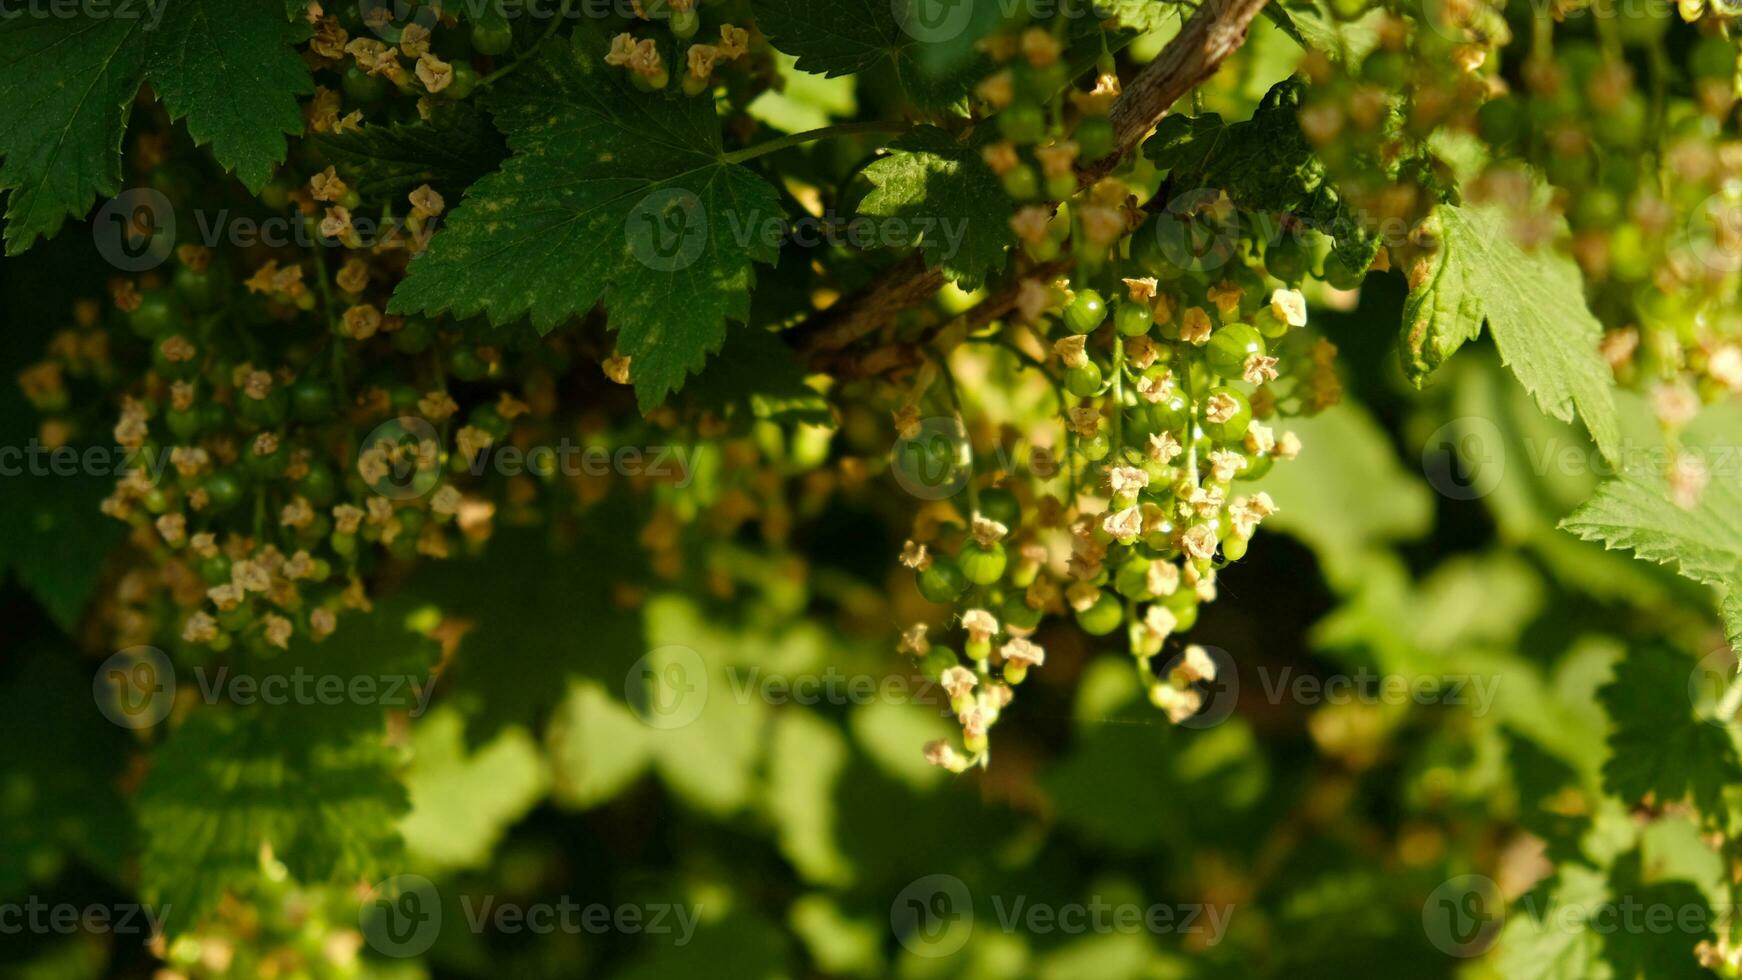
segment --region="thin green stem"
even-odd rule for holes
[[[970,511],[969,516],[970,520],[980,513],[978,490],[976,484],[976,466],[971,439],[968,432],[956,381],[945,354],[933,351],[933,360],[937,365],[952,409],[958,423],[962,428],[964,445],[968,454],[968,477],[966,485]]]
[[[905,133],[912,129],[912,125],[904,121],[892,120],[867,121],[844,123],[781,137],[723,155],[722,161],[728,163],[741,163],[789,148],[829,138],[870,133]]]

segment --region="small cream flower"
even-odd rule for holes
[[[1088,362],[1086,350],[1087,335],[1068,335],[1055,342],[1054,349],[1064,367],[1074,369],[1082,366]]]
[[[939,682],[953,700],[959,700],[967,697],[979,682],[975,672],[958,665],[947,669],[939,676]]]
[[[1270,453],[1276,446],[1274,431],[1268,426],[1254,422],[1248,429],[1243,443],[1248,452],[1255,454],[1261,454]]]
[[[346,534],[356,534],[365,515],[363,510],[351,504],[346,503],[335,506],[332,512],[334,520],[335,532]]]
[[[342,179],[338,177],[334,166],[328,166],[325,170],[310,178],[309,187],[311,195],[315,200],[327,203],[337,203],[345,196],[349,188]]]
[[[219,626],[215,619],[205,611],[197,611],[190,616],[184,625],[182,637],[185,641],[192,643],[208,643],[216,639],[219,634]]]
[[[1098,433],[1101,420],[1100,410],[1096,406],[1085,404],[1080,404],[1071,408],[1068,413],[1072,429],[1080,438],[1092,438]]]
[[[1178,439],[1173,433],[1164,431],[1152,434],[1148,437],[1148,455],[1161,463],[1166,464],[1183,453],[1183,449]]]
[[[1045,651],[1041,646],[1023,638],[1017,638],[1009,641],[1001,647],[1000,652],[1006,662],[1030,667],[1043,666],[1045,661]]]
[[[1159,347],[1146,335],[1128,338],[1125,345],[1126,359],[1133,369],[1139,371],[1146,370],[1155,363],[1159,356]]]
[[[1163,401],[1170,397],[1173,393],[1174,386],[1172,374],[1168,372],[1157,376],[1144,375],[1137,378],[1136,387],[1139,395],[1146,401],[1153,404]]]
[[[1181,318],[1180,335],[1182,340],[1200,346],[1208,342],[1211,334],[1211,321],[1209,315],[1200,307],[1193,306],[1185,310]]]
[[[1205,418],[1212,423],[1221,424],[1227,422],[1235,416],[1239,409],[1239,403],[1233,396],[1225,392],[1218,392],[1210,397],[1206,403],[1205,410]]]
[[[329,608],[316,608],[310,615],[310,636],[317,642],[323,640],[332,634],[336,628],[336,616]]]
[[[981,609],[971,609],[964,612],[962,616],[962,626],[969,634],[971,640],[984,642],[998,632],[999,627],[996,619],[988,611]]]
[[[1150,687],[1150,701],[1165,713],[1171,722],[1178,724],[1195,715],[1202,708],[1202,697],[1196,690],[1177,688],[1169,684],[1158,682]]]
[[[290,621],[284,617],[276,614],[268,614],[263,617],[265,640],[270,645],[287,651],[289,645],[289,640],[293,632],[293,627]]]
[[[1236,498],[1229,506],[1229,514],[1233,529],[1237,535],[1243,539],[1249,539],[1261,521],[1278,510],[1268,493],[1260,492],[1249,497]]]
[[[1207,524],[1197,524],[1185,531],[1181,539],[1181,549],[1190,557],[1197,560],[1207,560],[1214,556],[1218,543],[1214,530]]]
[[[927,635],[929,628],[926,623],[916,623],[903,630],[898,647],[899,651],[920,659],[930,652],[930,645]]]
[[[973,518],[972,527],[972,535],[977,543],[981,548],[988,549],[1000,542],[1008,533],[1008,528],[1003,524],[976,513]]]
[[[433,54],[426,52],[419,56],[416,68],[416,76],[424,85],[427,91],[434,94],[444,91],[452,82],[454,73],[451,65]]]
[[[1277,457],[1286,460],[1293,460],[1297,457],[1302,448],[1301,440],[1294,432],[1285,432],[1277,439],[1274,452]]]
[[[1146,576],[1146,588],[1152,594],[1163,597],[1171,595],[1177,590],[1180,579],[1179,567],[1167,561],[1155,561],[1149,566]]]
[[[1304,327],[1307,322],[1307,308],[1304,296],[1297,290],[1285,288],[1277,288],[1270,297],[1270,310],[1277,320],[1292,327]]]
[[[1108,486],[1115,497],[1134,495],[1149,486],[1149,474],[1142,469],[1128,466],[1119,466],[1108,469]]]
[[[1141,535],[1143,526],[1140,508],[1133,506],[1109,514],[1103,521],[1103,529],[1112,537],[1122,542],[1129,542]]]
[[[1246,458],[1239,453],[1231,450],[1218,449],[1210,452],[1209,459],[1213,479],[1223,483],[1231,481],[1246,465]]]
[[[1187,685],[1198,682],[1213,682],[1217,675],[1216,665],[1201,645],[1193,644],[1186,647],[1181,661],[1170,671],[1170,679],[1181,685]]]
[[[266,568],[257,561],[237,561],[232,567],[232,584],[243,591],[263,593],[271,589],[271,577]]]
[[[451,516],[458,511],[462,500],[460,492],[457,488],[450,484],[441,486],[432,496],[430,504],[432,512],[442,516]]]
[[[931,764],[953,773],[964,772],[968,764],[948,743],[942,740],[936,740],[927,744],[925,748],[925,758]]]
[[[1145,277],[1143,278],[1126,278],[1121,281],[1127,288],[1131,300],[1139,305],[1150,303],[1158,293],[1158,281],[1153,277]]]
[[[1243,294],[1242,289],[1236,284],[1228,280],[1224,280],[1208,288],[1206,295],[1225,318],[1237,313]]]
[[[1261,385],[1277,378],[1278,374],[1277,368],[1278,358],[1271,356],[1256,354],[1250,354],[1243,365],[1242,379],[1248,383],[1255,385]]]
[[[186,542],[186,516],[178,513],[164,514],[156,520],[156,529],[167,545],[174,548],[178,548]]]
[[[239,607],[243,598],[243,590],[233,583],[228,583],[207,589],[207,595],[218,609],[225,612],[231,611]]]
[[[931,566],[933,560],[926,545],[908,539],[904,544],[900,558],[901,564],[917,572],[923,572]]]
[[[1163,639],[1172,634],[1179,624],[1176,614],[1163,604],[1153,604],[1146,609],[1143,624],[1156,638]]]

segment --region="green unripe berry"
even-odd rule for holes
[[[1264,340],[1256,329],[1245,323],[1236,322],[1223,325],[1213,333],[1205,349],[1206,356],[1210,369],[1224,378],[1241,378],[1249,357],[1265,355],[1266,349]]]
[[[441,94],[455,100],[465,100],[472,94],[480,80],[478,73],[466,62],[461,61],[451,64],[452,75],[448,85]]]
[[[513,36],[511,26],[501,16],[488,13],[474,24],[471,33],[471,44],[478,53],[489,56],[495,56],[507,53],[512,47]]]
[[[1080,366],[1068,369],[1064,379],[1065,387],[1070,393],[1079,397],[1090,397],[1099,392],[1103,384],[1102,372],[1094,361],[1087,361]]]
[[[1148,575],[1152,562],[1148,559],[1133,556],[1120,566],[1114,578],[1114,588],[1119,594],[1131,599],[1141,601],[1151,597],[1148,587]]]
[[[1079,147],[1079,159],[1083,161],[1094,161],[1102,159],[1114,151],[1115,135],[1113,125],[1106,116],[1091,116],[1083,119],[1078,125],[1072,137]]]
[[[1110,451],[1109,439],[1105,433],[1097,433],[1094,437],[1079,440],[1078,447],[1086,460],[1092,462],[1097,462],[1106,457]]]
[[[1147,304],[1128,301],[1118,303],[1115,316],[1116,328],[1120,334],[1129,337],[1137,337],[1148,333],[1154,318],[1153,308]]]
[[[1220,386],[1210,390],[1205,403],[1206,414],[1203,424],[1204,431],[1211,439],[1224,444],[1238,443],[1244,436],[1251,422],[1251,411],[1250,402],[1244,394],[1232,387]],[[1208,414],[1211,404],[1219,403],[1230,398],[1234,404],[1233,413],[1221,422],[1212,421]]]
[[[290,407],[292,416],[299,421],[308,422],[323,421],[331,416],[336,407],[337,399],[334,389],[330,385],[312,378],[302,378],[292,385],[290,391]]]
[[[1229,561],[1237,561],[1244,557],[1248,549],[1248,541],[1236,535],[1231,535],[1221,543],[1221,550],[1225,558]]]
[[[204,482],[204,488],[208,496],[208,508],[214,513],[220,513],[233,507],[240,501],[243,494],[242,486],[235,476],[225,471],[218,471],[209,475]]]
[[[1094,636],[1105,636],[1115,631],[1124,619],[1123,605],[1110,593],[1102,592],[1089,608],[1077,612],[1075,618],[1080,628]]]
[[[997,116],[1000,132],[1007,138],[1019,144],[1031,144],[1039,142],[1045,135],[1046,123],[1043,111],[1038,104],[1024,102],[1018,102],[1005,108]]]
[[[699,14],[693,8],[688,10],[673,10],[670,19],[670,27],[674,36],[681,39],[687,39],[693,37],[697,32],[700,26]]]
[[[916,576],[917,587],[923,597],[932,603],[951,604],[968,588],[967,579],[953,561],[941,556],[934,556],[932,564]]]
[[[1011,198],[1018,201],[1030,201],[1038,198],[1040,190],[1039,180],[1033,167],[1024,164],[1020,164],[1007,171],[1001,178],[1002,186]]]
[[[1072,333],[1087,334],[1099,327],[1106,319],[1107,313],[1105,301],[1098,292],[1091,290],[1084,290],[1077,293],[1071,304],[1065,311],[1065,323]]]
[[[128,314],[129,327],[139,337],[153,339],[168,335],[179,326],[181,318],[170,295],[162,288],[145,289],[141,296],[139,306]]]
[[[1002,576],[1007,564],[1007,555],[1001,544],[995,543],[988,547],[982,547],[977,542],[969,541],[963,545],[958,556],[958,564],[964,577],[971,583],[984,586],[996,583]]]

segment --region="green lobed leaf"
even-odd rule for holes
[[[946,276],[968,290],[979,288],[989,274],[1004,267],[1009,249],[1017,243],[1009,222],[1015,206],[976,148],[958,142],[942,129],[921,127],[890,144],[890,154],[866,167],[863,173],[876,188],[861,201],[859,213],[883,219],[879,229],[906,229],[901,244],[919,247],[928,268],[942,268]]]
[[[1272,85],[1249,120],[1228,124],[1216,113],[1166,116],[1143,146],[1143,154],[1168,174],[1176,192],[1206,187],[1222,191],[1241,209],[1289,213],[1334,239],[1334,250],[1352,268],[1367,268],[1380,246],[1378,238],[1363,231],[1325,175],[1324,165],[1301,130],[1296,116],[1306,88],[1300,79],[1291,77]]]
[[[412,807],[399,826],[409,853],[423,865],[444,869],[475,869],[485,867],[508,827],[540,801],[548,788],[548,772],[537,744],[523,728],[504,729],[493,741],[471,753],[463,743],[463,720],[457,711],[445,709],[421,718],[411,734],[412,761],[404,777]]]
[[[1406,372],[1417,384],[1464,343],[1478,335],[1485,319],[1503,360],[1545,413],[1569,422],[1577,412],[1605,458],[1614,461],[1619,449],[1620,431],[1610,370],[1597,349],[1603,328],[1585,305],[1581,274],[1572,260],[1547,249],[1527,253],[1512,240],[1507,212],[1497,206],[1439,206],[1441,245],[1430,274],[1410,295],[1404,306],[1402,350]]]
[[[378,739],[324,740],[318,731],[292,723],[284,710],[262,706],[246,711],[198,710],[154,754],[152,770],[135,804],[146,839],[140,862],[141,887],[149,902],[168,909],[168,930],[173,937],[196,927],[228,891],[248,889],[260,877],[263,846],[299,880],[310,883],[356,879],[383,874],[402,847],[396,824],[407,810],[406,793],[391,773],[391,755]]]
[[[0,19],[0,105],[7,107],[0,119],[0,189],[7,192],[6,254],[20,254],[39,238],[55,235],[67,217],[83,215],[99,196],[112,195],[122,187],[121,142],[144,71],[143,45],[138,38],[146,23],[138,18],[113,18],[13,16]]]
[[[778,251],[758,230],[784,218],[778,194],[760,175],[725,160],[713,101],[672,92],[644,95],[604,63],[605,42],[594,30],[577,30],[573,49],[552,40],[491,90],[485,101],[513,152],[499,171],[475,183],[426,253],[414,260],[389,305],[394,312],[487,316],[496,326],[527,315],[542,334],[602,302],[621,351],[632,358],[631,373],[642,409],[651,410],[725,342],[727,321],[748,321],[755,262],[772,263]]]
[[[1598,692],[1611,721],[1610,756],[1603,768],[1604,788],[1630,803],[1652,796],[1662,805],[1690,798],[1711,819],[1721,813],[1723,789],[1742,779],[1742,765],[1728,729],[1695,717],[1688,679],[1695,666],[1669,649],[1655,646],[1634,650],[1616,666],[1614,678]]]
[[[930,111],[945,109],[964,98],[971,83],[986,75],[983,57],[962,55],[977,35],[996,21],[985,16],[987,4],[939,4],[932,0],[848,0],[824,5],[807,0],[751,0],[756,24],[777,50],[797,57],[798,69],[833,77],[888,68],[915,105]]]
[[[1606,548],[1632,550],[1639,559],[1675,567],[1684,577],[1725,590],[1721,611],[1731,643],[1742,644],[1742,590],[1735,587],[1742,582],[1742,483],[1732,467],[1719,467],[1693,507],[1683,507],[1675,501],[1667,481],[1653,470],[1635,470],[1601,484],[1594,496],[1559,525],[1584,540],[1602,542]]]
[[[308,37],[308,25],[288,19],[286,8],[275,0],[172,0],[161,25],[146,35],[149,79],[173,120],[184,120],[197,143],[211,146],[218,161],[258,193],[287,153],[286,135],[301,135],[304,123],[297,96],[314,91],[313,79],[295,45]]]

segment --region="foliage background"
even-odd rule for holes
[[[505,528],[484,558],[421,569],[376,610],[353,655],[441,659],[441,680],[427,716],[390,719],[387,755],[354,768],[311,757],[303,741],[350,723],[334,716],[291,718],[259,745],[224,730],[175,732],[185,778],[141,794],[140,743],[96,712],[80,620],[120,532],[95,514],[103,483],[9,477],[0,482],[0,557],[7,638],[0,659],[0,901],[138,902],[141,857],[176,863],[176,835],[217,822],[218,835],[283,820],[302,830],[302,851],[275,857],[316,870],[396,829],[405,849],[377,872],[423,874],[438,885],[448,926],[428,953],[404,962],[381,956],[354,936],[364,893],[228,852],[228,864],[173,867],[178,903],[211,902],[217,917],[177,939],[194,975],[1059,978],[1700,975],[1690,950],[1705,933],[1613,933],[1513,919],[1491,953],[1466,964],[1435,947],[1423,926],[1424,903],[1441,883],[1470,872],[1494,877],[1505,894],[1596,906],[1630,897],[1728,909],[1734,727],[1699,720],[1712,692],[1689,684],[1702,657],[1725,648],[1704,588],[1556,529],[1599,486],[1600,460],[1581,428],[1543,417],[1480,340],[1415,393],[1398,366],[1393,339],[1405,297],[1398,276],[1373,276],[1353,308],[1314,316],[1342,352],[1348,403],[1298,427],[1310,451],[1266,484],[1282,507],[1193,633],[1239,663],[1238,710],[1209,730],[1175,729],[1140,700],[1125,659],[1065,627],[1043,633],[1050,661],[1029,685],[991,771],[953,778],[924,764],[918,746],[948,730],[935,705],[899,702],[795,704],[732,696],[747,674],[886,676],[901,669],[890,639],[923,605],[893,561],[913,506],[885,476],[797,514],[788,542],[775,546],[751,534],[692,545],[677,583],[653,575],[625,529],[645,523],[649,499],[622,492],[590,511],[573,536]],[[101,264],[77,228],[0,267],[5,376],[33,358],[74,297],[101,291]],[[687,946],[648,936],[506,935],[462,929],[461,896],[520,902],[674,902],[700,906],[703,925]],[[1044,903],[1231,903],[1226,936],[1034,933],[999,929],[992,897]],[[1494,704],[1314,704],[1263,695],[1283,670],[1325,678],[1369,670],[1402,676],[1492,678]],[[25,978],[151,974],[160,953],[120,935],[20,935],[0,941],[0,970]],[[971,940],[949,957],[918,956],[890,930],[891,904],[908,884],[935,873],[959,877],[977,902]],[[624,699],[641,656],[672,644],[696,650],[711,673],[710,697],[695,724],[665,731],[644,725]],[[1289,66],[1289,41],[1267,25],[1212,87],[1210,104],[1242,119]],[[1024,424],[1013,363],[968,356],[972,416]],[[1470,500],[1435,492],[1449,431],[1466,476],[1503,468],[1492,491]],[[810,78],[771,110],[809,118],[854,92]],[[406,616],[431,607],[474,626],[441,647],[402,628]],[[0,386],[6,445],[27,442],[35,423],[11,386]],[[878,440],[846,427],[828,435],[832,456],[886,456]],[[1658,438],[1638,400],[1619,394],[1624,437],[1648,446]],[[1711,409],[1693,433],[1719,447],[1742,429],[1733,409]],[[306,793],[320,779],[360,780],[334,804]],[[409,811],[359,774],[390,770]],[[1701,805],[1640,805],[1681,789]],[[217,882],[241,889],[237,900],[198,897]],[[231,776],[262,791],[239,800]]]

